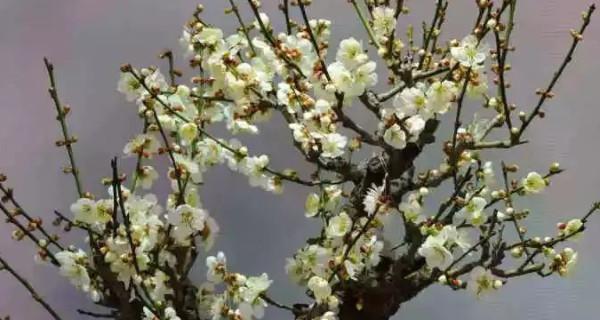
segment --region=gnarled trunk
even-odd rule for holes
[[[377,279],[368,280],[374,285],[369,286],[369,283],[362,282],[349,284],[344,288],[342,305],[340,307],[339,320],[386,320],[396,314],[403,303],[412,299],[433,282],[430,274],[422,269],[424,263],[423,259],[411,260],[405,258],[394,262],[385,270],[381,270]]]

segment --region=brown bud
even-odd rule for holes
[[[127,72],[131,72],[132,70],[132,68],[130,64],[124,64],[120,66],[120,71],[124,73]]]
[[[202,84],[203,80],[201,77],[199,77],[195,76],[197,77],[192,77],[191,80],[192,83],[197,84]]]
[[[460,283],[458,279],[452,279],[449,281],[452,286],[457,287],[461,284]]]
[[[576,41],[580,41],[583,40],[583,35],[575,30],[571,29],[573,30],[570,30],[570,32],[573,37]]]
[[[92,193],[88,192],[84,192],[84,193],[83,197],[89,199],[94,200],[95,198],[95,197]]]
[[[540,118],[544,118],[545,116],[545,112],[541,110],[539,112],[538,110],[538,115]]]
[[[524,234],[528,231],[527,230],[525,227],[521,226],[518,230],[518,231],[520,234]]]
[[[460,197],[456,197],[454,200],[455,204],[461,207],[465,205],[466,204],[466,200],[464,198]]]

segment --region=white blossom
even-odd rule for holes
[[[136,176],[140,184],[143,189],[150,189],[155,181],[159,178],[158,173],[152,166],[147,165],[141,167]]]
[[[397,149],[405,149],[407,141],[406,134],[402,128],[397,124],[395,124],[385,130],[383,137],[384,141],[389,145]]]
[[[419,193],[410,193],[405,201],[399,204],[398,209],[404,216],[407,221],[415,222],[419,221],[423,210],[422,205],[419,200]]]
[[[495,174],[493,168],[493,163],[490,161],[486,161],[483,165],[481,171],[484,183],[488,186],[491,186],[495,184]]]
[[[207,272],[207,280],[214,283],[220,283],[223,279],[223,277],[227,269],[226,258],[224,252],[220,252],[215,256],[210,256],[206,258],[206,265],[208,269]]]
[[[459,46],[451,48],[451,53],[452,57],[458,61],[462,66],[476,70],[483,67],[483,63],[486,57],[486,52],[488,49],[486,45],[480,43],[476,36],[472,35],[469,35],[462,40]]]
[[[435,113],[443,114],[446,113],[456,95],[457,95],[458,89],[455,83],[451,81],[445,80],[441,82],[439,81],[433,82],[429,87],[426,94],[427,98],[426,104],[428,109]]]
[[[331,218],[327,227],[326,232],[329,237],[334,238],[338,237],[342,237],[350,231],[352,226],[352,219],[348,216],[346,212],[341,212],[340,214]]]
[[[308,217],[313,217],[318,214],[320,206],[320,200],[321,202],[319,195],[315,194],[316,193],[312,193],[308,195],[308,196],[305,203],[305,216]]]
[[[314,293],[315,299],[318,303],[322,303],[326,302],[328,298],[331,294],[332,290],[327,280],[317,276],[313,276],[308,282],[307,287]]]
[[[131,73],[127,72],[122,72],[118,84],[118,91],[125,94],[127,101],[131,102],[136,100],[144,90],[140,82]]]
[[[491,271],[480,266],[476,266],[471,272],[470,275],[470,279],[467,284],[468,289],[474,293],[478,297],[495,290],[499,289],[502,285],[501,281],[493,277]]]
[[[404,121],[404,124],[410,136],[410,140],[412,141],[416,141],[419,137],[419,136],[424,129],[426,123],[422,116],[418,115],[415,115],[410,117]]]
[[[67,277],[74,286],[86,292],[90,290],[90,283],[91,281],[86,266],[87,260],[87,256],[85,252],[81,250],[75,252],[67,251],[62,251],[55,254],[55,256],[60,266],[60,274]]]
[[[395,29],[396,25],[395,10],[391,8],[384,6],[379,6],[374,8],[372,12],[373,16],[373,30],[379,42],[386,41],[389,36]]]
[[[419,83],[417,86],[404,89],[400,94],[395,96],[393,103],[394,107],[396,108],[398,117],[401,118],[414,115],[419,113],[423,118],[428,119],[432,115],[431,111],[427,109],[428,100],[425,94],[425,88],[423,84]]]
[[[560,233],[561,236],[569,236],[573,239],[578,237],[582,232],[581,231],[584,225],[583,221],[580,219],[571,219],[565,224],[560,227],[562,227]]]
[[[328,72],[330,75],[334,86],[340,91],[344,93],[349,96],[357,96],[362,94],[360,85],[356,83],[352,73],[343,63],[339,62],[335,62],[328,66]]]
[[[339,48],[336,54],[336,60],[340,62],[348,69],[352,69],[368,61],[368,56],[364,51],[361,43],[354,38],[349,38],[341,41],[339,45]]]
[[[539,173],[535,172],[530,172],[522,181],[522,185],[524,190],[528,193],[531,193],[536,194],[541,192],[545,189],[546,185],[546,183],[544,179]]]
[[[146,307],[144,306],[143,310],[144,316],[143,320],[158,320],[162,319],[167,320],[181,320],[181,318],[177,316],[175,309],[171,307],[167,307],[164,311],[164,317],[160,317],[156,315],[156,314]]]
[[[320,320],[338,320],[337,314],[331,311],[326,311],[320,318]]]
[[[265,301],[259,296],[268,289],[272,282],[264,272],[260,277],[248,277],[243,287],[240,288],[240,294],[243,301],[239,306],[240,313],[244,319],[261,319],[264,315],[264,309],[267,305]]]
[[[465,253],[471,246],[470,240],[468,234],[465,230],[461,229],[457,229],[456,226],[450,225],[446,225],[448,226],[444,226],[441,232],[443,234],[441,238],[446,238],[446,244],[449,248],[455,245],[460,248]]]
[[[197,138],[198,133],[198,129],[196,124],[192,123],[184,123],[179,129],[179,135],[184,142],[188,144],[192,143],[193,140]]]
[[[569,276],[572,272],[577,263],[578,257],[578,253],[573,250],[574,249],[568,248],[564,248],[560,253],[555,256],[553,261],[550,267],[557,272],[561,277],[565,277]]]
[[[203,231],[207,216],[206,212],[202,209],[193,207],[186,204],[184,204],[179,206],[173,211],[168,214],[168,220],[170,224],[174,226],[172,233],[173,238],[180,244],[187,244],[190,236],[197,232]]]
[[[108,211],[104,206],[98,207],[96,201],[86,198],[80,198],[73,204],[72,204],[70,208],[74,215],[74,220],[77,222],[81,222],[90,225],[100,224],[104,224],[112,220],[112,204]]]
[[[336,158],[342,156],[344,153],[344,149],[347,143],[347,138],[341,134],[335,133],[326,134],[321,140],[321,144],[322,150],[321,156],[325,158]]]
[[[385,185],[383,183],[380,187],[374,184],[368,189],[363,202],[364,208],[368,215],[370,216],[374,214],[379,210],[382,205],[381,198],[385,189]]]
[[[487,202],[484,198],[477,196],[473,196],[470,200],[456,215],[456,218],[461,219],[465,219],[470,223],[477,226],[485,222],[487,218],[484,211]]]
[[[443,271],[450,266],[453,261],[453,256],[451,252],[445,247],[446,239],[445,235],[441,234],[436,236],[431,235],[427,237],[425,241],[418,250],[418,254],[424,257],[429,268],[437,268]]]
[[[160,144],[154,135],[148,134],[141,134],[138,135],[128,143],[126,145],[123,151],[126,155],[138,155],[140,154],[148,158],[157,153],[160,146]]]

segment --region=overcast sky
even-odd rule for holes
[[[161,63],[155,57],[164,48],[177,48],[181,27],[190,16],[196,3],[189,0],[1,0],[0,6],[0,171],[7,173],[17,196],[30,212],[50,221],[53,208],[66,212],[75,195],[70,179],[58,170],[66,163],[63,152],[52,145],[59,134],[52,105],[46,92],[47,80],[41,57],[48,56],[56,65],[60,91],[64,102],[72,105],[73,113],[69,120],[80,141],[75,148],[82,169],[86,189],[101,194],[100,178],[110,174],[109,159],[119,154],[127,140],[142,128],[135,115],[135,107],[126,103],[116,90],[120,64],[127,62],[140,66]],[[556,222],[583,214],[592,202],[600,199],[600,171],[598,167],[600,128],[599,84],[600,22],[594,21],[575,59],[556,88],[558,96],[549,103],[546,120],[533,124],[529,133],[530,144],[502,155],[502,159],[519,162],[524,170],[544,171],[552,161],[558,161],[568,170],[553,181],[552,187],[528,206],[535,210],[530,225],[531,232],[542,236],[553,233]],[[303,203],[308,190],[302,187],[289,186],[284,196],[275,196],[249,187],[245,179],[221,167],[209,175],[203,193],[205,205],[221,224],[223,232],[215,247],[226,252],[233,269],[250,274],[268,273],[275,281],[271,295],[286,303],[305,301],[302,290],[289,282],[283,268],[285,259],[303,244],[303,240],[317,231],[318,224],[303,217]],[[466,292],[454,292],[435,285],[404,306],[395,319],[529,319],[533,320],[592,319],[599,311],[598,299],[600,255],[600,222],[593,218],[586,236],[573,246],[580,251],[580,264],[571,279],[540,279],[533,277],[510,283],[496,294],[479,302]],[[518,48],[509,77],[512,84],[511,101],[525,108],[535,102],[534,89],[544,86],[561,60],[569,41],[568,30],[580,24],[580,13],[588,4],[588,0],[523,1],[517,13],[517,30],[513,37]],[[31,246],[12,242],[8,227],[0,225],[0,249],[58,310],[67,319],[79,319],[74,310],[78,307],[89,307],[89,302],[50,268],[33,264]],[[271,153],[274,166],[308,168],[290,146],[289,135],[279,121],[262,128],[263,136],[248,141],[254,151]],[[0,272],[0,315],[9,314],[15,319],[46,320],[47,315],[12,278]],[[366,37],[346,0],[317,0],[308,13],[313,17],[325,17],[333,20],[333,38]],[[468,32],[475,12],[472,0],[451,1],[444,39],[460,38]],[[205,1],[207,21],[231,31],[234,21],[223,15],[224,1]],[[401,26],[430,19],[433,1],[408,0],[413,12],[410,17],[402,17]],[[275,13],[276,0],[263,0],[276,26],[281,26],[282,18]],[[290,319],[288,315],[269,309],[266,320]],[[70,234],[69,239],[81,238],[81,234]],[[200,270],[193,277],[203,278]],[[244,3],[245,17],[250,18]]]

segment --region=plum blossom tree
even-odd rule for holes
[[[128,142],[122,152],[137,163],[130,176],[120,171],[116,158],[111,161],[110,177],[103,180],[108,192],[99,196],[85,191],[72,147],[77,141],[66,125],[70,109],[60,101],[52,63],[45,59],[50,82],[49,92],[55,106],[63,138],[55,144],[65,148],[71,165],[63,170],[73,177],[78,198],[71,206],[71,214],[56,213],[55,226],[79,231],[86,240],[86,249],[66,244],[41,219],[28,214],[0,174],[1,210],[14,228],[14,240],[30,240],[37,249],[36,259],[53,267],[106,312],[77,311],[83,316],[123,319],[166,320],[247,320],[263,318],[267,307],[286,309],[292,319],[387,320],[402,306],[424,290],[436,286],[458,291],[467,289],[478,297],[498,290],[520,276],[569,276],[579,255],[565,243],[582,234],[598,203],[580,217],[557,224],[557,230],[544,237],[527,232],[527,217],[537,214],[521,204],[549,186],[552,177],[564,171],[555,162],[542,172],[521,173],[517,165],[503,162],[500,156],[487,157],[489,150],[505,150],[526,144],[526,129],[545,114],[543,107],[554,96],[553,89],[582,39],[596,6],[582,13],[582,27],[571,31],[572,45],[547,87],[537,90],[539,101],[530,111],[509,100],[509,57],[516,49],[510,40],[515,28],[516,0],[475,0],[477,14],[470,33],[454,39],[441,34],[450,0],[437,0],[431,23],[424,23],[421,42],[411,26],[404,35],[397,27],[398,19],[411,13],[404,0],[348,0],[366,32],[367,39],[350,38],[330,44],[330,20],[309,18],[310,0],[281,0],[281,17],[270,17],[262,12],[259,0],[249,0],[243,9],[231,0],[228,12],[240,27],[229,35],[203,18],[203,6],[198,6],[183,31],[181,41],[194,76],[183,83],[170,50],[160,56],[169,63],[165,75],[156,67],[139,68],[122,64],[118,89],[136,108],[144,130]],[[205,171],[222,164],[247,177],[250,185],[276,194],[284,192],[285,184],[298,184],[311,189],[304,209],[306,217],[322,223],[321,233],[307,236],[306,244],[282,262],[291,280],[306,289],[306,300],[293,304],[282,303],[268,293],[273,284],[266,273],[248,277],[229,268],[225,252],[210,253],[221,227],[204,207],[199,194]],[[267,154],[256,154],[243,145],[243,135],[260,135],[260,122],[281,120],[287,123],[291,143],[315,171],[310,176],[272,166]],[[5,258],[0,258],[0,266],[18,280],[54,319],[62,319]],[[423,149],[437,149],[441,145],[442,163],[419,172]],[[375,128],[365,128],[347,113],[352,107],[379,121]],[[207,272],[205,283],[193,283],[188,275],[204,259]],[[158,196],[150,193],[154,183],[164,180],[171,185],[169,194]],[[467,101],[482,105],[473,121],[466,120],[464,106]],[[210,131],[221,124],[236,138],[219,138]],[[152,165],[162,157],[171,165],[163,174]],[[387,91],[377,93],[375,87],[385,72]],[[271,20],[285,20],[285,30],[274,30]],[[446,135],[438,128],[443,120],[453,125]],[[403,241],[395,244],[386,234],[401,234]],[[436,189],[451,191],[438,199],[430,191]],[[297,10],[298,22],[292,19],[292,10]]]

